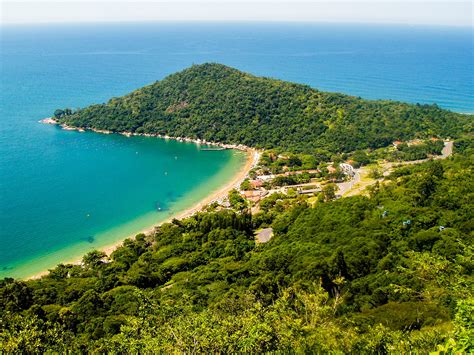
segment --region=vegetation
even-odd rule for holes
[[[73,112],[66,110],[57,110],[54,115],[60,122],[71,126],[109,130],[118,132],[149,133],[238,144],[267,149],[275,148],[281,151],[307,153],[320,157],[336,152],[349,152],[361,149],[385,147],[394,141],[436,136],[447,137],[457,137],[460,133],[469,131],[472,116],[458,114],[441,109],[435,105],[413,105],[390,101],[370,101],[342,94],[321,92],[307,86],[266,78],[259,78],[219,64],[201,64],[169,76],[163,80],[137,90],[125,96],[111,99],[108,103],[95,105]]]
[[[431,155],[441,155],[444,145],[442,141],[438,140],[436,141],[429,141],[414,145],[409,145],[405,143],[401,144],[397,146],[397,150],[393,154],[392,159],[396,160],[409,161],[425,159]]]
[[[280,155],[274,150],[267,150],[262,153],[259,162],[259,166],[262,173],[271,174],[276,174],[288,171],[296,171],[317,169],[324,163],[330,161],[330,155],[305,154],[301,153],[297,154],[284,154]]]
[[[236,189],[229,193],[229,209],[221,209],[217,203],[189,218],[162,225],[151,235],[128,240],[109,257],[98,250],[86,254],[81,265],[60,265],[40,279],[25,281],[6,279],[0,281],[0,353],[59,352],[165,353],[172,352],[251,352],[366,353],[473,352],[473,200],[473,161],[472,116],[461,115],[427,105],[412,105],[389,101],[369,101],[341,94],[324,93],[305,86],[250,75],[222,65],[206,64],[192,67],[125,96],[79,110],[56,110],[54,116],[60,123],[78,127],[186,137],[265,148],[258,173],[281,174],[271,183],[287,186],[322,178],[337,180],[343,178],[339,163],[350,159],[355,168],[389,156],[396,160],[421,159],[440,152],[443,143],[427,141],[419,145],[391,147],[392,141],[434,137],[462,137],[455,142],[455,155],[447,160],[404,166],[370,187],[368,195],[337,199],[335,184],[325,184],[317,196],[309,198],[290,189],[288,194],[274,193],[261,201],[255,214],[249,212],[250,205]],[[255,243],[255,231],[271,227],[274,235],[268,243]],[[241,188],[252,189],[252,182],[246,179]],[[372,169],[373,178],[382,178],[380,170]],[[337,169],[327,170],[330,161]]]
[[[338,167],[339,162],[349,162],[355,169],[373,163],[383,161],[398,162],[420,160],[426,159],[435,156],[441,155],[445,143],[441,140],[422,140],[413,142],[401,142],[395,147],[392,146],[383,148],[359,150],[347,153],[331,154],[320,151],[312,154],[300,153],[288,153],[280,154],[275,150],[268,150],[263,152],[256,172],[263,174],[279,174],[289,172],[303,172],[307,171],[311,176],[311,178],[316,177],[332,178],[339,181],[345,177]],[[331,161],[338,171],[328,174],[327,167]],[[457,141],[458,146],[466,145],[467,139],[465,136]],[[296,176],[283,179],[286,180],[297,180]],[[287,183],[278,185],[290,185],[293,183]],[[294,181],[293,185],[302,182]]]
[[[311,174],[307,173],[302,173],[297,175],[279,176],[276,177],[272,180],[271,185],[275,187],[280,186],[287,186],[299,184],[309,183],[311,179]]]
[[[259,213],[250,216],[244,202],[233,193],[233,203],[239,211],[201,212],[190,218],[162,225],[152,236],[139,235],[133,240],[128,240],[108,258],[101,252],[91,252],[84,257],[83,266],[59,265],[43,278],[29,281],[3,280],[0,285],[0,352],[133,352],[260,352],[273,350],[311,352],[370,353],[443,351],[448,352],[473,352],[473,216],[472,155],[457,155],[447,160],[407,166],[396,170],[385,183],[377,183],[371,188],[369,197],[357,196],[335,200],[330,186],[312,208],[304,196],[275,194],[261,201]],[[255,244],[254,230],[271,226],[275,235],[267,244]]]

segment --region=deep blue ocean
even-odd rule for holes
[[[460,112],[474,112],[474,65],[472,28],[404,26],[320,24],[258,24],[244,23],[222,24],[184,23],[150,24],[6,26],[0,27],[0,121],[0,275],[26,276],[86,251],[124,237],[193,203],[230,177],[242,162],[242,156],[231,152],[204,153],[194,145],[143,138],[62,131],[54,127],[39,124],[37,120],[51,115],[55,108],[76,107],[103,102],[155,81],[195,63],[218,62],[252,73],[306,84],[321,90],[341,92],[370,99],[390,99],[417,103],[436,103],[441,107]]]

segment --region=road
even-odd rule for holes
[[[364,170],[364,168],[360,168],[358,169],[354,169],[354,175],[353,179],[341,183],[337,183],[338,190],[337,195],[343,196],[350,192],[351,195],[356,194],[363,190],[368,186],[371,185],[377,181],[369,182],[366,185],[365,183],[355,189],[353,188],[361,182],[361,174]],[[424,159],[420,160],[401,162],[392,162],[381,164],[381,167],[384,172],[384,176],[387,176],[392,169],[397,166],[415,164],[422,163],[430,159]],[[453,151],[453,141],[444,141],[444,147],[441,155],[435,157],[434,159],[444,159],[452,155]],[[309,186],[321,186],[321,183],[307,183],[305,184],[301,184],[289,186],[281,187],[276,189],[268,190],[269,194],[268,195],[275,193],[285,193],[285,188],[293,188]]]
[[[451,141],[445,141],[444,144],[444,148],[443,148],[441,156],[437,157],[437,159],[444,159],[452,155],[453,151],[453,142]]]
[[[355,174],[352,180],[344,182],[335,184],[337,185],[339,189],[338,194],[342,196],[353,188],[355,184],[359,183],[361,179],[360,170],[361,169],[354,169]]]
[[[361,178],[361,173],[362,169],[355,169],[355,174],[353,179],[349,181],[337,184],[339,188],[339,195],[343,196],[354,188],[354,186],[360,182]],[[384,176],[388,175],[394,166],[408,165],[422,163],[430,160],[428,159],[417,160],[413,161],[399,162],[395,162],[385,163],[381,165],[384,172]],[[453,141],[445,141],[444,144],[441,155],[435,157],[434,159],[445,159],[452,155],[453,151]],[[370,185],[376,182],[378,180],[374,180],[374,181],[366,186],[356,189],[361,190]]]

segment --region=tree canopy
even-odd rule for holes
[[[267,78],[257,77],[220,64],[208,63],[191,67],[122,97],[113,98],[104,104],[93,105],[67,114],[57,111],[54,115],[60,122],[71,126],[123,132],[160,134],[176,137],[185,137],[223,143],[240,144],[261,148],[277,148],[283,151],[313,153],[319,149],[334,152],[349,152],[359,149],[385,147],[395,140],[404,140],[434,136],[455,137],[464,132],[468,131],[472,116],[458,114],[442,109],[435,105],[415,105],[385,100],[371,101],[343,94],[322,92],[308,86]]]
[[[406,166],[395,171],[385,183],[373,185],[368,196],[356,196],[337,200],[321,199],[315,207],[306,202],[305,196],[271,195],[261,202],[261,211],[251,216],[246,209],[201,212],[189,218],[164,224],[152,236],[138,235],[134,240],[128,240],[108,258],[98,251],[85,255],[83,265],[59,265],[42,279],[26,281],[7,279],[0,282],[0,352],[137,352],[260,352],[276,350],[288,351],[358,353],[419,352],[435,351],[468,352],[474,350],[472,341],[473,231],[473,187],[472,156],[456,156],[447,160]],[[256,244],[254,234],[258,229],[272,227],[274,236],[267,244]]]

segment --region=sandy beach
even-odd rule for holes
[[[183,219],[191,216],[197,212],[201,211],[204,207],[216,201],[222,201],[232,189],[239,187],[242,182],[247,176],[249,172],[258,162],[260,154],[257,150],[250,148],[246,148],[247,159],[244,165],[234,177],[228,183],[211,193],[192,207],[171,216],[166,220],[151,226],[143,230],[137,232],[112,244],[98,249],[104,252],[109,256],[111,255],[113,251],[120,247],[125,239],[133,238],[138,234],[143,233],[148,235],[154,232],[155,228],[165,223],[169,223],[174,219]],[[25,279],[37,279],[48,274],[48,269],[24,278]],[[70,264],[79,265],[83,258],[61,262],[64,264]],[[43,123],[55,124],[55,123],[45,122]]]

